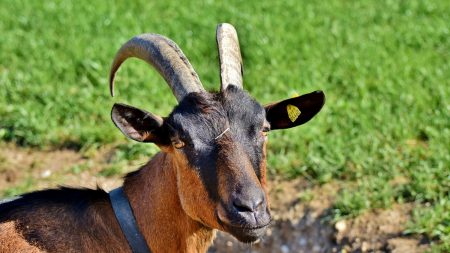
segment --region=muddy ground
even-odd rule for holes
[[[335,223],[330,218],[330,211],[336,195],[339,189],[338,185],[330,184],[315,186],[302,179],[287,181],[273,178],[269,183],[272,213],[274,220],[266,234],[259,242],[252,244],[243,244],[237,241],[231,235],[219,232],[209,252],[259,252],[263,253],[312,252],[382,252],[407,253],[424,252],[428,247],[428,243],[421,238],[407,236],[402,233],[414,206],[410,204],[395,205],[390,210],[377,210],[365,213],[356,218],[346,220]],[[115,153],[109,148],[103,148],[88,156],[69,150],[39,151],[7,144],[1,144],[0,149],[0,193],[7,189],[30,190],[47,188],[59,185],[94,187],[100,186],[106,190],[112,189],[120,185],[121,181],[120,175],[115,175],[108,177],[101,176],[98,172],[110,166],[111,156]],[[129,167],[136,168],[145,161],[137,161]]]

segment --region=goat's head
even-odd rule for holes
[[[236,32],[231,25],[223,24],[217,28],[217,39],[221,69],[221,92],[211,93],[205,91],[198,77],[189,62],[175,43],[160,35],[148,34],[137,36],[126,43],[118,52],[112,66],[110,77],[110,86],[112,95],[115,72],[128,57],[136,57],[146,61],[157,69],[167,81],[179,103],[168,117],[163,118],[151,113],[123,104],[114,104],[112,111],[112,119],[117,127],[129,138],[142,142],[152,142],[158,145],[164,152],[171,153],[176,168],[178,193],[183,210],[193,219],[209,227],[227,231],[243,242],[252,242],[261,236],[271,220],[266,187],[266,165],[265,148],[268,131],[294,127],[306,122],[319,112],[324,103],[324,94],[319,91],[263,106],[249,96],[242,88],[242,61]]]

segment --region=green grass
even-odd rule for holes
[[[426,235],[429,239],[438,239],[444,243],[436,245],[433,247],[438,253],[440,249],[443,252],[450,252],[450,199],[441,199],[440,201],[431,206],[429,203],[427,205],[417,209],[413,211],[413,220],[408,224],[408,228],[406,233],[418,233]]]
[[[108,96],[107,79],[110,63],[120,45],[136,34],[151,32],[164,34],[177,42],[191,61],[207,89],[217,90],[219,84],[217,55],[214,36],[216,24],[224,21],[233,23],[239,32],[245,67],[245,88],[263,103],[287,98],[294,92],[303,93],[318,89],[326,91],[327,99],[324,109],[313,121],[300,128],[271,133],[269,147],[269,171],[291,177],[302,176],[320,184],[335,180],[354,182],[354,189],[343,190],[339,195],[334,209],[337,217],[355,215],[367,209],[388,207],[395,202],[431,203],[428,212],[437,214],[439,203],[450,197],[450,2],[445,0],[425,1],[416,0],[408,1],[229,1],[222,3],[211,1],[143,1],[123,2],[61,1],[56,2],[4,0],[0,5],[0,139],[40,147],[55,146],[89,150],[89,147],[124,140],[109,119],[111,105],[120,100],[162,115],[168,114],[176,101],[158,74],[140,61],[128,61],[118,75],[116,99]],[[145,153],[148,146],[139,144],[129,154]],[[395,178],[404,178],[403,184],[395,184]],[[429,235],[429,230],[411,230]],[[128,151],[121,156],[128,160]],[[106,174],[118,173],[113,169]],[[449,235],[448,229],[442,233]]]

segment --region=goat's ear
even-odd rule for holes
[[[128,105],[116,103],[112,106],[111,117],[113,122],[121,131],[124,135],[136,141],[143,142],[153,142],[157,144],[163,143],[165,139],[165,131],[162,130],[163,120],[161,117],[145,111]]]
[[[282,129],[291,128],[305,123],[315,116],[319,112],[323,106],[325,102],[325,94],[321,91],[315,91],[315,92],[292,98],[277,103],[273,103],[265,106],[266,113],[266,117],[271,126],[272,130],[278,129]]]

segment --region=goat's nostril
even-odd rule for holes
[[[239,212],[253,212],[254,210],[252,202],[248,202],[237,199],[238,200],[233,201],[233,205],[235,209]]]
[[[251,198],[247,199],[243,198],[236,198],[233,202],[233,206],[237,212],[256,212],[262,209],[264,205],[264,197],[260,197],[262,198]]]
[[[256,204],[254,209],[257,210],[258,210],[262,207],[264,200],[265,199],[262,199]]]

